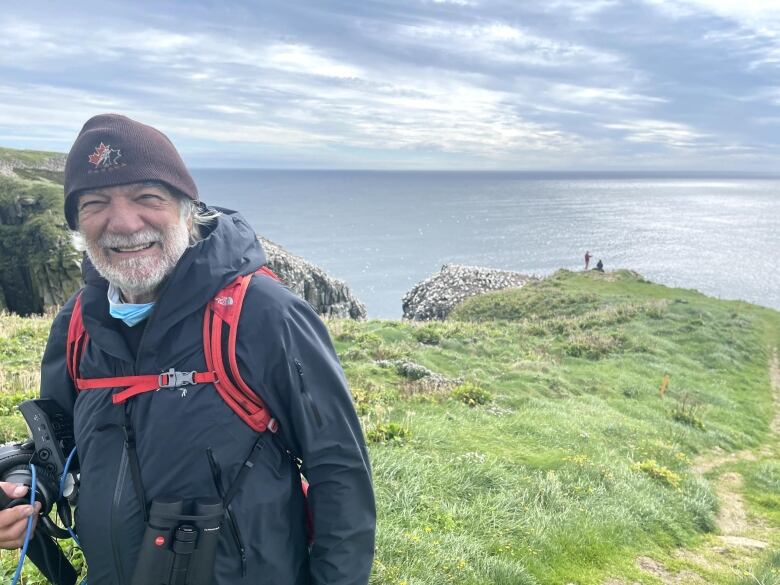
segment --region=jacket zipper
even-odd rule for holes
[[[319,411],[313,400],[307,391],[304,379],[303,368],[302,364],[297,358],[294,361],[301,385],[301,393],[305,401],[308,405],[318,427],[322,427],[323,425],[321,416]]]
[[[110,518],[110,522],[112,549],[114,558],[114,567],[117,573],[117,584],[122,585],[124,582],[123,576],[124,576],[120,552],[119,531],[116,520],[116,516],[119,511],[128,464],[128,456],[126,450],[123,449],[117,481],[114,492]]]
[[[242,577],[246,577],[246,564],[247,558],[240,531],[234,513],[229,505],[225,507],[225,514],[228,520],[231,533],[238,552],[240,556]],[[206,451],[211,471],[214,484],[220,499],[224,505],[225,495],[222,485],[222,479],[221,468],[214,457],[212,449],[209,447]]]

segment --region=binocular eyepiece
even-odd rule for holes
[[[214,567],[221,522],[224,515],[223,502],[216,498],[202,498],[189,502],[173,497],[160,497],[151,502],[149,518],[132,580],[132,585],[212,585],[214,578]]]

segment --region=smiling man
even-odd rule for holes
[[[374,554],[375,508],[366,448],[345,379],[324,325],[308,305],[263,271],[266,259],[253,231],[235,211],[209,209],[198,200],[197,187],[171,142],[158,130],[117,114],[95,116],[85,124],[69,154],[65,174],[65,208],[67,221],[86,253],[83,265],[85,287],[56,315],[42,365],[41,397],[53,398],[73,416],[81,479],[75,526],[87,560],[90,585],[154,583],[144,572],[145,534],[162,502],[182,501],[184,524],[206,498],[223,506],[213,568],[187,578],[186,583],[302,585],[366,585]],[[204,342],[204,309],[212,306],[227,323],[234,298],[223,293],[239,282],[247,284],[231,330],[208,347]],[[67,349],[78,318],[87,332],[76,360]],[[198,534],[196,552],[209,540],[205,532]],[[304,496],[301,473],[308,479],[308,497]],[[167,546],[160,535],[149,546]],[[141,389],[140,380],[150,378],[153,385]],[[231,362],[223,370],[214,360]],[[235,387],[246,391],[237,399]]]
[[[146,303],[154,300],[155,292],[165,277],[171,272],[189,244],[192,219],[187,216],[188,203],[175,196],[162,183],[145,182],[85,191],[78,198],[79,234],[83,236],[85,248],[91,262],[97,270],[109,283],[110,297],[121,293],[130,303]]]

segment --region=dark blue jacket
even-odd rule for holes
[[[240,557],[225,521],[222,526],[215,569],[215,584],[324,585],[366,585],[374,553],[375,507],[367,451],[345,378],[324,325],[306,302],[269,277],[253,277],[241,314],[236,352],[242,377],[262,397],[281,426],[277,438],[265,432],[259,461],[246,476],[231,504],[247,554],[247,575],[242,579]],[[163,286],[134,357],[108,310],[107,285],[85,258],[85,283],[82,298],[84,324],[91,339],[81,361],[81,377],[92,378],[160,373],[169,369],[207,371],[202,348],[203,311],[207,302],[236,276],[253,272],[266,262],[254,233],[240,215],[226,210],[208,236],[187,250]],[[145,526],[124,443],[125,406],[111,404],[112,390],[88,390],[77,394],[66,372],[65,345],[73,298],[55,318],[42,363],[41,395],[72,411],[82,479],[75,523],[89,568],[89,585],[129,585]],[[163,389],[131,398],[126,408],[135,433],[146,502],[166,494],[188,499],[218,496],[206,452],[209,447],[222,470],[223,488],[228,488],[258,437],[222,400],[212,385],[203,384],[180,389]],[[308,503],[313,516],[314,542],[309,550],[299,470],[285,448],[303,461],[301,470],[310,483]]]

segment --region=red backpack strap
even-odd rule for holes
[[[126,389],[113,395],[111,400],[115,404],[120,404],[138,394],[168,387],[177,387],[182,385],[214,382],[217,376],[213,371],[207,372],[178,372],[173,369],[160,374],[85,379],[80,377],[79,366],[84,349],[89,340],[89,336],[84,326],[81,302],[81,292],[79,292],[73,307],[69,324],[66,346],[66,362],[68,374],[78,391],[114,388],[118,387]]]
[[[216,372],[217,378],[214,384],[221,397],[239,417],[255,431],[262,432],[269,430],[275,433],[278,428],[278,423],[271,415],[264,402],[245,382],[240,374],[236,357],[236,345],[239,319],[247,289],[254,274],[240,276],[216,294],[212,301],[206,305],[203,326],[203,344],[208,370]],[[280,280],[277,276],[267,267],[263,267],[254,273]],[[223,353],[223,325],[228,327],[227,361]]]
[[[76,386],[79,391],[88,390],[100,390],[112,388],[125,388],[121,391],[112,395],[112,404],[121,404],[136,395],[164,388],[175,388],[188,385],[208,383],[215,383],[218,375],[214,372],[192,372],[176,371],[172,368],[167,372],[156,374],[84,379],[76,378]]]
[[[186,384],[213,383],[221,397],[236,414],[256,432],[276,432],[278,425],[261,399],[245,382],[239,372],[235,351],[240,313],[245,295],[253,274],[240,276],[216,294],[205,308],[203,331],[203,342],[207,372],[179,372],[172,370],[159,374],[86,379],[79,378],[79,362],[89,337],[83,325],[80,293],[75,302],[69,325],[66,354],[68,372],[78,391],[121,387],[125,389],[112,396],[112,402],[119,405],[135,395],[167,387],[175,387]],[[228,327],[227,370],[223,353],[222,334],[225,323]],[[263,267],[255,273],[280,280],[269,268]]]
[[[236,355],[236,344],[240,314],[246,292],[253,276],[257,274],[269,277],[281,283],[278,276],[265,266],[252,274],[241,276],[219,292],[206,309],[203,332],[204,346],[208,369],[216,371],[218,376],[215,386],[225,401],[254,431],[261,432],[268,430],[275,434],[278,429],[278,422],[272,416],[264,402],[245,382],[241,376],[238,367]],[[314,537],[313,517],[308,502],[309,482],[301,475],[302,489],[306,502],[306,525],[309,543],[313,543]],[[228,375],[222,350],[222,327],[226,323],[228,327],[228,364],[231,371]]]
[[[83,351],[88,341],[88,335],[85,329],[83,322],[81,303],[81,297],[82,291],[80,291],[74,304],[69,323],[66,347],[66,365],[69,376],[75,385],[78,377],[80,360]]]

